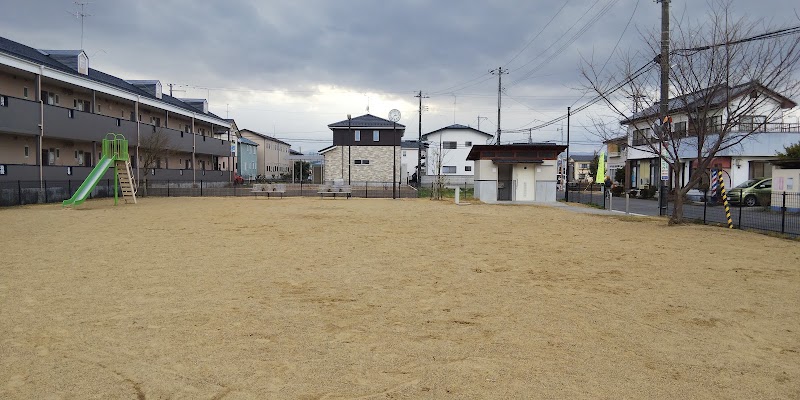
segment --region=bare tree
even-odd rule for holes
[[[795,35],[762,35],[775,28],[743,18],[732,20],[729,1],[714,0],[706,20],[675,27],[671,33],[670,100],[668,106],[670,116],[689,116],[682,122],[659,121],[659,77],[658,58],[651,60],[652,55],[660,53],[660,31],[641,35],[651,51],[622,57],[616,71],[605,74],[591,63],[583,62],[582,73],[588,88],[600,95],[606,103],[621,119],[622,123],[631,127],[628,131],[634,146],[663,160],[669,165],[675,188],[671,224],[683,222],[683,200],[687,192],[698,184],[716,156],[721,152],[738,146],[747,138],[769,130],[770,123],[779,121],[783,108],[794,106],[790,98],[798,93],[798,81],[794,75],[800,56],[800,42]],[[695,171],[684,185],[682,160],[694,161]]]
[[[150,172],[153,169],[162,167],[161,163],[166,161],[172,152],[170,149],[170,140],[168,134],[159,127],[156,131],[142,139],[139,144],[139,152],[141,159],[138,166],[140,170],[141,182],[139,182],[139,187],[143,188],[142,195],[147,196],[147,183]]]

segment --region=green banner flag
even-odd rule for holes
[[[598,183],[602,183],[604,182],[605,174],[605,156],[604,152],[600,152],[599,156],[598,157],[598,163],[597,170],[595,178],[595,182]]]

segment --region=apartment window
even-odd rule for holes
[[[74,100],[74,108],[80,111],[89,111],[90,107],[90,103],[89,101],[79,100],[75,99],[77,100]]]
[[[78,151],[77,154],[76,160],[79,166],[84,164],[84,152],[82,151]]]
[[[68,118],[70,118],[74,119],[75,117],[74,111],[76,110],[71,109],[67,109],[68,114]]]
[[[6,96],[0,96],[0,107],[8,107],[8,97]]]
[[[472,146],[472,142],[470,141],[466,141],[465,144],[466,147],[470,147]]]
[[[442,142],[442,148],[445,149],[456,149],[457,147],[457,142],[451,141],[444,141],[446,142]]]
[[[28,89],[29,88],[25,87],[23,89],[23,96],[26,100],[27,99],[29,95],[28,93]]]
[[[472,170],[472,166],[465,166],[465,171],[467,172],[471,172]]]
[[[56,154],[56,158],[60,158],[60,149],[58,148],[55,149]]]
[[[24,157],[27,158],[29,157],[29,146],[25,145],[27,146],[24,146]]]
[[[358,142],[359,141],[361,140],[361,134],[360,130],[356,130],[354,133],[354,141]]]
[[[59,95],[57,94],[54,95],[55,104],[58,105],[59,103]]]
[[[97,112],[100,113],[102,112],[102,106],[99,104],[97,104]]]
[[[455,166],[442,166],[442,173],[450,174],[454,174],[457,173],[457,167]]]
[[[380,132],[378,130],[374,130],[376,131],[373,131],[373,140],[374,142],[378,142],[380,139]]]

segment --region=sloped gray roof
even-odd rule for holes
[[[263,138],[289,146],[292,146],[288,143],[268,135],[257,132],[247,129],[241,129],[238,131],[243,132],[247,132]]]
[[[88,76],[80,74],[74,69],[60,62],[53,57],[47,56],[50,54],[61,56],[73,56],[79,54],[81,50],[38,50],[20,43],[19,43],[0,36],[0,52],[19,58],[45,66],[50,68],[112,86],[130,93],[136,95],[142,96],[155,101],[160,101],[187,111],[198,113],[222,120],[220,117],[210,112],[203,113],[190,105],[166,94],[160,99],[125,80],[98,70],[90,68]]]
[[[783,108],[792,108],[797,105],[795,102],[755,81],[752,81],[731,87],[725,84],[721,84],[684,95],[668,99],[668,112],[670,113],[683,111],[694,108],[714,108],[719,107],[725,104],[726,99],[732,100],[755,90],[765,92],[780,102]],[[639,120],[647,118],[651,118],[659,114],[660,102],[656,102],[651,106],[634,114],[630,117],[619,122],[622,124],[627,124]]]
[[[423,138],[429,135],[445,130],[453,130],[457,129],[462,130],[470,130],[489,137],[494,137],[494,135],[488,133],[471,127],[460,124],[454,124],[423,134],[422,136]]]
[[[399,129],[404,129],[405,125],[398,123],[395,124],[391,121],[369,114],[365,114],[351,119],[348,126],[348,121],[347,119],[334,123],[328,125],[328,128],[334,129],[335,128],[347,128],[349,126],[353,128],[370,127],[386,127],[390,128],[394,126]]]

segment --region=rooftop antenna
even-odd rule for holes
[[[367,102],[366,113],[369,114],[370,110],[369,111],[370,105],[370,99],[368,95],[367,98]]]
[[[81,40],[80,49],[83,50],[84,48],[84,24],[85,18],[93,15],[85,13],[85,6],[92,2],[84,2],[74,1],[74,4],[80,6],[80,11],[72,12],[66,11],[71,15],[75,16],[76,18],[80,18],[81,22]]]

